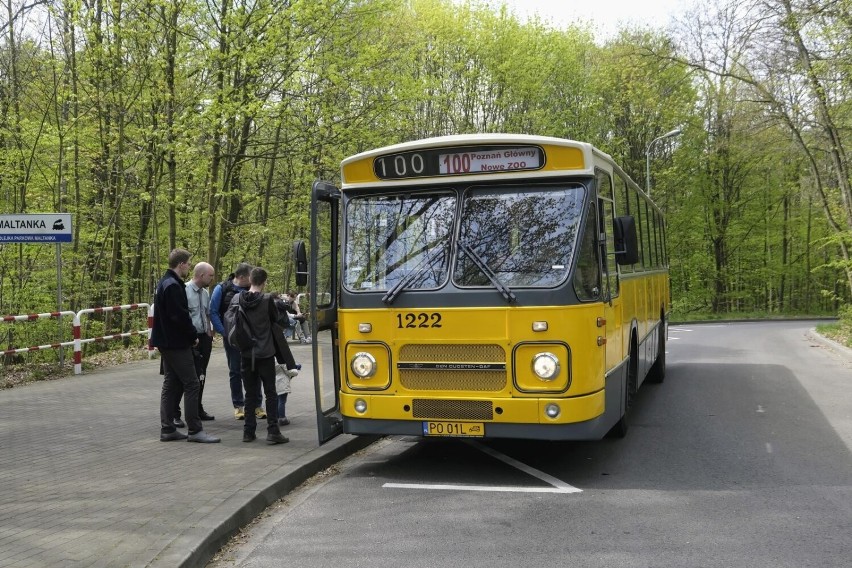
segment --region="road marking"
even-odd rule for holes
[[[770,443],[766,443],[766,449],[767,453],[772,454],[773,452],[772,444]]]
[[[765,413],[765,410],[762,405],[758,405],[756,412],[759,413]]]
[[[491,456],[549,484],[562,489],[566,492],[582,492],[582,490],[574,487],[550,475],[533,468],[508,456],[474,441],[465,441],[470,445]]]
[[[553,487],[531,487],[497,486],[464,485],[448,484],[385,483],[382,488],[395,488],[441,490],[507,492],[545,493],[559,493],[563,494],[583,492],[583,491],[556,478],[529,466],[521,462],[474,441],[463,440],[469,445],[511,466],[552,486]]]
[[[582,490],[574,488],[570,490],[556,487],[529,487],[495,486],[460,485],[446,484],[425,484],[385,483],[382,488],[424,489],[427,490],[445,490],[468,491],[491,492],[542,493],[572,493],[581,492]]]

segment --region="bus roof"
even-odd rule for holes
[[[536,177],[552,177],[570,175],[594,175],[594,168],[602,166],[610,172],[615,165],[610,156],[588,143],[554,137],[519,134],[492,133],[443,136],[406,142],[369,150],[347,158],[341,164],[342,184],[344,188],[371,186],[390,181],[397,185],[407,185],[429,183],[442,183],[457,182],[461,176],[467,181],[505,179],[517,178],[520,173]],[[497,172],[452,174],[448,173],[404,176],[388,176],[394,179],[385,179],[376,174],[375,159],[383,157],[410,156],[418,151],[441,150],[448,152],[461,148],[469,149],[495,147],[506,147],[516,146],[525,148],[537,147],[543,150],[544,161],[535,168],[515,170],[510,173]]]

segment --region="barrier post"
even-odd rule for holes
[[[150,340],[152,321],[153,306],[146,303],[133,304],[93,308],[80,310],[75,316],[75,374],[82,374],[82,350],[81,348],[83,343],[99,342],[133,336],[147,334],[148,336],[148,342],[149,358],[153,357]],[[126,310],[140,309],[141,308],[148,308],[148,312],[149,316],[146,330],[128,332],[93,338],[83,339],[80,338],[80,319],[82,315],[94,313],[99,313],[114,312]]]

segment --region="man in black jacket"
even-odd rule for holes
[[[158,284],[154,300],[154,319],[151,337],[152,345],[158,348],[161,355],[164,378],[160,401],[161,441],[187,440],[191,442],[210,443],[220,442],[220,439],[204,432],[198,413],[199,380],[196,373],[192,348],[198,341],[195,327],[190,317],[184,281],[190,270],[190,253],[183,249],[175,249],[169,255],[168,268]],[[175,410],[181,395],[180,384],[184,394],[186,419],[189,435],[177,431],[174,424]]]
[[[261,267],[251,269],[249,290],[234,296],[228,309],[227,321],[234,322],[236,312],[240,307],[244,312],[255,341],[255,346],[247,351],[241,353],[241,372],[246,394],[245,405],[244,442],[255,441],[257,420],[255,410],[257,398],[247,394],[258,392],[258,382],[262,383],[266,399],[267,439],[268,444],[286,443],[290,440],[281,434],[277,419],[277,396],[275,388],[275,363],[276,347],[273,335],[273,324],[279,320],[278,310],[269,294],[263,292],[267,279],[267,272]]]

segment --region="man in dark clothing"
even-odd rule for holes
[[[267,279],[267,272],[258,266],[250,271],[250,289],[237,295],[232,300],[228,310],[227,320],[234,323],[236,311],[241,307],[244,312],[255,341],[255,346],[247,351],[240,353],[241,361],[241,372],[246,394],[245,405],[244,442],[253,442],[256,438],[257,417],[254,411],[258,400],[248,394],[257,392],[261,382],[266,398],[267,442],[271,444],[287,443],[289,439],[281,434],[277,419],[277,395],[275,389],[275,364],[276,346],[273,336],[273,324],[279,320],[278,311],[271,296],[263,292]],[[295,366],[291,354],[290,363]]]
[[[161,355],[164,378],[160,401],[161,441],[187,440],[191,442],[210,443],[220,442],[220,439],[204,432],[198,413],[199,380],[196,373],[192,349],[198,342],[195,327],[190,316],[184,282],[190,270],[190,253],[182,249],[175,249],[170,253],[168,261],[169,266],[157,287],[154,300],[154,319],[151,336],[152,345],[158,348]],[[174,424],[175,409],[183,390],[185,398],[185,412],[189,435],[177,431]]]
[[[211,321],[215,332],[222,336],[229,372],[229,379],[234,415],[237,420],[243,420],[245,415],[245,399],[241,374],[241,358],[239,352],[227,342],[227,331],[224,325],[224,315],[229,308],[233,297],[247,290],[250,285],[250,273],[253,266],[247,263],[240,263],[234,272],[226,280],[215,287],[211,296],[210,309]],[[257,399],[255,407],[259,408],[262,400],[262,396],[259,390],[256,394]]]

